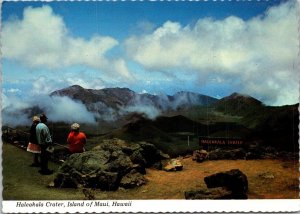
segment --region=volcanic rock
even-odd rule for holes
[[[185,193],[185,198],[188,199],[247,199],[248,182],[246,175],[241,172],[241,171],[237,169],[232,170],[218,173],[205,177],[204,180],[208,188],[203,189],[203,188],[197,190],[187,191]]]
[[[181,171],[183,168],[183,166],[181,162],[177,159],[171,159],[163,169],[168,172],[173,171]]]
[[[224,149],[216,149],[209,152],[208,159],[211,160],[221,160],[225,159],[229,160],[244,159],[246,154],[244,150],[240,148],[236,149],[232,149],[230,150]]]
[[[146,180],[143,175],[140,174],[140,173],[133,169],[132,171],[125,175],[122,179],[120,183],[120,186],[126,189],[130,188],[134,188],[135,187],[140,186],[146,183]]]
[[[231,191],[232,191],[232,194],[235,199],[239,199],[237,198],[243,199],[247,198],[246,191],[247,193],[248,187],[248,183],[247,176],[238,169],[234,169],[232,170],[218,173],[205,177],[204,180],[208,188],[223,187],[225,187]]]
[[[208,188],[203,189],[188,191],[185,192],[185,199],[193,199],[191,200],[198,199],[231,199],[233,198],[232,193],[233,192],[227,189],[228,188],[220,187],[216,187],[218,188],[214,188],[206,189]]]
[[[122,147],[122,151],[128,155],[134,164],[138,164],[144,167],[149,167],[158,162],[161,160],[169,158],[170,157],[166,154],[165,154],[159,150],[152,144],[145,142],[138,142],[140,143],[129,145],[131,146],[124,146]]]
[[[206,158],[207,160],[208,154],[209,153],[205,150],[195,150],[193,153],[192,161],[193,160],[197,162],[203,162]]]
[[[157,162],[153,164],[153,168],[157,169],[158,170],[162,170],[163,166],[161,161],[160,161],[158,162]]]
[[[160,151],[154,146],[145,142],[138,144],[129,143],[118,139],[113,139],[111,140],[107,140],[92,150],[81,153],[73,154],[63,163],[59,169],[55,179],[54,180],[55,187],[69,187],[74,188],[82,186],[89,188],[98,188],[102,190],[117,190],[120,186],[126,188],[131,188],[145,184],[146,181],[143,175],[146,173],[145,167],[149,166],[155,162],[160,161]]]
[[[245,156],[246,159],[248,160],[255,159],[259,159],[263,158],[264,154],[264,152],[262,151],[264,151],[262,147],[256,144],[252,144],[254,145],[250,145]]]

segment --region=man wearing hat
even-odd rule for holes
[[[41,168],[39,171],[40,174],[45,175],[49,175],[53,173],[53,170],[49,170],[48,168],[48,164],[49,154],[47,151],[47,147],[51,145],[52,145],[52,141],[49,129],[45,123],[46,123],[48,118],[47,117],[45,114],[41,114],[40,117],[40,121],[41,121],[36,127],[36,133],[38,144],[40,145],[41,149],[40,160],[41,164]]]

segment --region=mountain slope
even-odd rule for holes
[[[82,87],[78,85],[73,85],[73,86],[52,92],[49,96],[66,96],[71,98],[72,99],[81,101],[82,103],[87,105],[100,102],[106,105],[106,106],[115,108],[119,106],[124,106],[128,104],[134,97],[136,93],[127,88],[107,88],[98,90],[90,89],[85,89]]]
[[[222,98],[214,104],[215,110],[221,112],[225,114],[241,116],[239,123],[252,130],[251,135],[248,137],[253,140],[258,140],[263,142],[263,144],[276,147],[281,149],[288,150],[294,150],[294,151],[298,149],[298,135],[299,131],[298,127],[299,123],[299,113],[298,108],[299,104],[282,106],[278,107],[268,106],[263,105],[260,101],[252,97],[235,93],[227,97]]]
[[[103,139],[110,138],[118,138],[136,142],[145,141],[152,143],[158,148],[172,156],[181,155],[185,154],[194,150],[199,149],[199,138],[200,136],[241,138],[246,139],[250,132],[250,130],[240,124],[224,122],[218,122],[207,125],[195,121],[181,115],[168,117],[164,116],[160,116],[153,120],[148,119],[141,114],[132,114],[126,118],[127,122],[126,124],[104,136]]]
[[[264,106],[261,101],[258,100],[250,96],[237,93],[234,93],[229,96],[223,98],[217,101],[214,105],[214,106],[217,111],[225,112],[224,113],[233,115],[238,116],[244,116],[263,109],[265,107]]]
[[[257,125],[254,127],[252,135],[264,141],[265,144],[277,147],[286,150],[297,151],[299,147],[298,143],[299,135],[299,110],[298,112],[299,103],[294,105],[285,106],[277,107],[266,107],[264,110],[246,118],[243,119],[244,123],[253,124]]]
[[[126,107],[133,106],[151,106],[161,111],[165,111],[170,109],[175,110],[179,108],[187,108],[196,105],[210,105],[216,102],[217,99],[208,96],[190,92],[179,92],[172,96],[160,95],[152,95],[147,93],[141,94],[136,93],[128,88],[108,88],[96,90],[94,89],[86,89],[78,85],[74,85],[69,87],[59,90],[52,92],[49,96],[66,96],[72,98],[70,99],[78,100],[85,104],[90,111],[94,111],[103,112],[105,108],[110,108],[114,110],[119,110]]]

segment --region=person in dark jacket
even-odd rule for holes
[[[33,159],[33,163],[29,166],[35,167],[39,167],[40,166],[39,159],[39,154],[41,153],[41,149],[39,145],[38,144],[36,134],[36,127],[39,122],[40,122],[40,118],[38,116],[34,116],[33,118],[33,122],[30,129],[29,141],[27,149],[27,151],[33,153],[34,155]]]

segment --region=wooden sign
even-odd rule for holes
[[[239,138],[234,138],[216,137],[206,137],[202,136],[204,137],[199,137],[199,143],[202,148],[207,150],[208,149],[220,148],[229,147],[241,147],[245,144],[244,143],[243,139]]]

